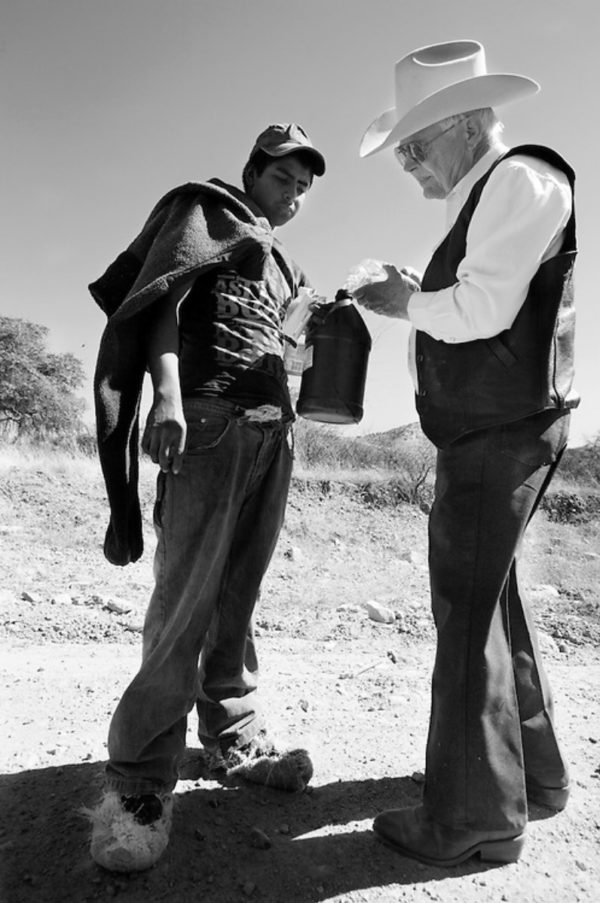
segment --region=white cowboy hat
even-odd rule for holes
[[[484,107],[494,107],[520,99],[537,92],[540,88],[538,83],[528,77],[511,74],[488,74],[486,70],[485,51],[478,41],[462,40],[431,45],[415,50],[395,64],[396,105],[376,118],[364,134],[359,151],[362,158],[385,148],[449,116]]]

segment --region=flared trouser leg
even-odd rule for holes
[[[426,757],[425,811],[431,818],[450,827],[520,832],[527,820],[525,776],[537,774],[567,776],[554,731],[551,693],[538,650],[531,612],[517,585],[517,556],[527,524],[542,499],[566,443],[569,416],[548,412],[514,424],[471,434],[438,453],[436,495],[429,522],[429,549],[432,607],[437,633],[437,648],[432,681],[432,705]]]

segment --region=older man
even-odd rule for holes
[[[570,784],[553,725],[552,697],[540,658],[531,616],[517,579],[516,559],[526,528],[552,478],[568,439],[569,412],[580,400],[572,389],[574,316],[571,279],[576,250],[573,199],[574,173],[556,152],[542,146],[505,147],[494,108],[536,92],[540,86],[521,75],[487,74],[483,46],[470,40],[422,47],[396,64],[396,106],[375,119],[362,140],[362,157],[391,146],[402,169],[417,180],[426,198],[446,199],[448,229],[422,277],[413,270],[386,265],[386,279],[361,288],[356,297],[367,309],[411,322],[410,363],[415,383],[416,405],[424,431],[438,448],[435,498],[429,523],[429,559],[432,605],[438,638],[432,688],[432,706],[426,754],[426,779],[422,806],[386,811],[375,819],[374,830],[399,852],[430,864],[452,866],[476,854],[487,861],[516,861],[523,847],[529,802],[560,811],[566,805]]]

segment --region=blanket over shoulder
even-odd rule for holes
[[[101,340],[94,378],[94,392],[99,455],[109,500],[110,518],[104,544],[104,554],[111,563],[123,565],[138,559],[143,551],[142,522],[138,490],[139,407],[146,364],[145,343],[149,309],[181,283],[221,264],[233,266],[253,247],[260,246],[265,257],[271,253],[275,239],[269,222],[247,196],[234,187],[215,179],[205,183],[188,183],[170,191],[155,206],[140,233],[128,247],[88,289],[108,318]]]

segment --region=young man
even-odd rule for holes
[[[316,300],[303,275],[272,232],[298,214],[315,175],[324,175],[325,161],[298,124],[270,125],[257,139],[243,172],[244,192],[215,179],[174,189],[157,204],[140,235],[90,290],[109,317],[99,355],[96,378],[99,448],[112,511],[104,552],[117,565],[138,558],[142,550],[140,514],[136,488],[136,414],[144,368],[150,371],[155,394],[141,445],[160,467],[154,516],[158,541],[154,567],[156,582],[145,620],[141,668],[123,695],[110,724],[106,796],[93,814],[92,857],[107,869],[127,871],[147,868],[159,858],[168,843],[173,792],[185,743],[187,715],[196,704],[200,736],[210,767],[287,789],[303,789],[313,769],[304,749],[279,754],[267,736],[257,694],[257,664],[252,625],[253,608],[283,521],[292,464],[289,435],[293,414],[283,362],[285,343],[301,334]]]
[[[418,182],[426,198],[446,199],[447,229],[422,278],[415,271],[387,266],[387,280],[361,288],[357,299],[374,311],[412,323],[411,358],[417,408],[424,432],[438,447],[435,497],[429,521],[429,561],[432,604],[438,639],[432,686],[432,706],[426,755],[426,779],[422,806],[383,812],[374,823],[378,834],[403,854],[437,866],[452,866],[474,855],[493,862],[518,860],[524,843],[529,804],[560,810],[568,803],[569,776],[554,730],[552,697],[539,652],[532,615],[517,578],[517,557],[526,528],[555,472],[567,442],[570,412],[580,401],[572,386],[574,321],[572,274],[576,254],[573,170],[553,149],[530,145],[510,149],[499,140],[500,126],[493,108],[534,93],[540,86],[524,76],[487,73],[483,47],[475,41],[455,41],[414,50],[396,64],[396,106],[373,121],[362,142],[363,156],[393,146],[402,169]]]

